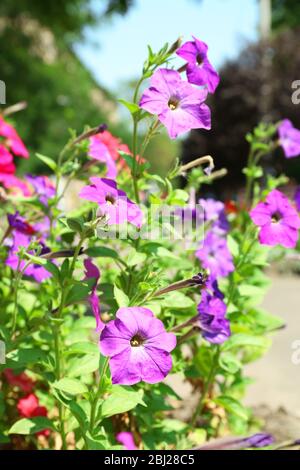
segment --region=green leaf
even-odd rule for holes
[[[118,101],[126,107],[132,115],[137,113],[140,109],[138,105],[136,103],[130,102],[127,101],[123,99],[119,99]]]
[[[112,392],[110,396],[104,401],[101,407],[101,414],[102,418],[106,418],[118,414],[123,413],[135,408],[139,404],[146,406],[143,400],[143,390],[136,391],[130,388],[115,385],[112,388]]]
[[[223,395],[218,397],[214,400],[217,404],[223,407],[227,412],[236,416],[246,421],[248,420],[249,416],[248,412],[238,401],[231,397]]]
[[[239,253],[239,246],[236,240],[230,235],[227,236],[227,241],[229,249],[232,255],[236,258],[238,257]]]
[[[99,359],[100,353],[98,354],[91,354],[84,356],[81,358],[77,358],[72,362],[68,372],[68,376],[71,378],[76,377],[94,372],[99,368]]]
[[[48,260],[47,259],[47,263],[44,266],[45,269],[52,274],[55,279],[59,282],[60,282],[60,273],[59,269],[55,264]]]
[[[83,354],[97,354],[98,350],[98,345],[94,343],[90,342],[87,342],[81,341],[79,342],[73,343],[72,345],[68,346],[68,347],[64,353],[65,356],[74,355],[74,354],[78,355]],[[93,320],[93,326],[96,326],[94,325],[95,321],[93,317]]]
[[[244,347],[248,346],[260,348],[266,348],[270,344],[270,340],[267,338],[259,336],[250,335],[242,333],[238,333],[233,335],[226,341],[222,347],[222,350],[225,351],[232,350],[230,349]]]
[[[164,298],[161,305],[166,308],[175,309],[185,309],[190,308],[194,306],[194,301],[190,298],[186,296],[181,292],[177,291],[173,291],[164,295]]]
[[[30,363],[40,363],[46,360],[47,356],[46,352],[38,348],[26,349],[16,349],[7,353],[6,358],[6,367],[15,369],[28,365]]]
[[[66,378],[68,377],[60,379],[60,380],[53,383],[52,386],[58,390],[62,391],[71,395],[77,395],[89,392],[85,384],[76,379],[68,378]]]
[[[78,217],[79,218],[68,218],[66,219],[66,223],[69,228],[75,232],[81,233],[83,231],[84,227],[84,222],[82,218]]]
[[[66,304],[70,304],[79,302],[86,299],[88,296],[93,285],[95,281],[91,278],[83,281],[79,281],[74,285],[72,287],[67,295]]]
[[[44,258],[43,258],[29,254],[30,253],[25,252],[24,255],[25,257],[31,261],[32,261],[33,264],[37,264],[38,265],[43,266],[47,264],[47,260]]]
[[[127,307],[129,304],[129,299],[127,295],[120,289],[115,285],[114,288],[114,297],[119,307]]]
[[[57,169],[57,165],[55,161],[50,158],[39,153],[36,153],[37,158],[39,159],[47,165],[51,170],[55,172]]]
[[[235,374],[236,372],[242,368],[242,364],[232,353],[228,352],[224,352],[220,357],[219,360],[219,364],[222,369],[231,374]]]
[[[30,419],[24,418],[20,420],[13,424],[11,428],[9,429],[8,434],[15,434],[30,435],[46,429],[54,429],[54,426],[51,420],[45,417],[35,417]]]
[[[119,254],[114,250],[110,248],[103,246],[95,246],[87,249],[85,252],[88,256],[93,258],[102,257],[107,257],[117,259],[119,259]]]

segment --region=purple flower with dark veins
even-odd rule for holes
[[[100,278],[100,272],[98,268],[92,262],[89,258],[84,261],[86,279],[90,279],[94,278],[94,282],[95,281],[88,299],[92,310],[96,320],[96,331],[101,332],[104,327],[104,324],[101,319],[100,312],[100,304],[99,299],[97,293],[97,288],[98,282]]]
[[[176,346],[176,336],[172,333],[166,332],[163,324],[159,319],[155,318],[153,312],[147,308],[139,307],[128,307],[117,310],[116,319],[109,322],[105,325],[100,337],[100,349],[102,354],[110,358],[109,363],[113,384],[131,385],[143,381],[149,383],[156,383],[162,381],[168,374],[172,367],[172,359],[170,353]]]
[[[207,44],[194,37],[194,41],[189,41],[183,44],[175,53],[187,61],[186,72],[188,81],[193,84],[201,86],[207,86],[207,88],[210,93],[214,93],[220,81],[220,77],[209,61],[207,56],[208,48]]]
[[[265,202],[261,202],[250,212],[250,216],[255,225],[260,226],[259,239],[260,243],[266,245],[274,246],[279,244],[288,248],[294,248],[296,245],[298,240],[300,224],[300,219],[298,214],[294,207],[290,203],[288,198],[284,194],[277,190],[273,190],[268,195]]]
[[[98,215],[101,216],[106,216],[108,225],[121,224],[127,221],[140,228],[143,220],[143,214],[140,208],[127,197],[126,193],[118,188],[116,182],[110,179],[95,177],[90,178],[91,185],[83,187],[78,196],[84,199],[98,203],[99,208]]]
[[[201,262],[203,268],[209,270],[211,280],[215,280],[219,277],[224,277],[231,273],[234,269],[233,259],[228,247],[227,243],[226,238],[222,237],[210,230],[206,235],[201,248],[196,251],[195,255]]]
[[[166,127],[171,138],[175,138],[179,135],[193,129],[202,128],[207,129],[211,129],[211,119],[210,110],[204,102],[207,97],[207,90],[203,89],[197,89],[187,82],[182,79],[178,71],[167,69],[158,69],[152,76],[150,80],[150,88],[146,89],[143,94],[139,103],[140,107],[152,114],[156,114],[158,118]]]
[[[227,340],[231,333],[230,328],[229,320],[225,318],[226,312],[226,305],[223,300],[206,290],[202,291],[201,301],[198,307],[199,319],[203,337],[212,344],[220,344]]]
[[[286,119],[281,122],[278,128],[279,137],[279,141],[284,151],[286,158],[291,158],[296,157],[300,155],[300,130],[295,128],[290,120]]]

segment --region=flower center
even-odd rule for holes
[[[202,54],[198,54],[196,57],[196,62],[198,66],[202,66],[203,64],[203,59],[201,55]]]
[[[282,216],[282,214],[281,213],[277,211],[277,213],[276,211],[273,215],[272,213],[272,223],[277,223],[281,220]]]
[[[130,342],[130,343],[132,347],[136,347],[141,346],[144,342],[144,338],[139,334],[134,335],[131,339]]]
[[[173,97],[170,98],[168,102],[168,106],[172,111],[176,109],[178,106],[180,102],[181,101],[177,98],[173,96]]]
[[[105,198],[106,202],[112,205],[114,205],[116,201],[116,200],[112,195],[108,194],[107,194]]]

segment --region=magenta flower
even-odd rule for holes
[[[99,299],[97,293],[97,287],[100,277],[100,272],[98,268],[94,265],[90,259],[86,259],[84,262],[86,279],[94,278],[95,282],[92,288],[91,294],[88,299],[96,320],[96,331],[101,332],[104,327],[104,324],[101,319],[100,312],[100,304]]]
[[[143,218],[143,214],[140,208],[128,198],[125,192],[117,188],[117,184],[115,181],[108,179],[95,177],[91,177],[90,180],[92,184],[88,186],[86,186],[80,191],[79,196],[84,199],[98,203],[99,207],[99,216],[106,216],[108,225],[121,224],[127,221],[136,226],[141,227]]]
[[[207,97],[207,90],[194,88],[192,85],[182,80],[178,71],[167,69],[158,69],[151,78],[150,83],[151,87],[144,91],[139,104],[139,106],[152,114],[157,114],[159,119],[166,127],[171,138],[175,138],[179,135],[192,129],[200,128],[211,129],[211,121],[210,110],[204,102]]]
[[[203,337],[212,344],[222,344],[231,334],[229,320],[225,318],[226,312],[226,305],[223,300],[205,290],[202,291],[201,301],[198,307],[199,319]]]
[[[116,440],[124,446],[126,450],[136,450],[138,449],[134,441],[133,435],[131,432],[127,432],[123,431],[125,432],[121,432],[116,435]]]
[[[116,164],[111,155],[108,147],[101,139],[101,134],[94,136],[90,138],[90,142],[89,151],[88,155],[94,159],[101,162],[105,163],[107,170],[106,177],[110,179],[115,179],[117,175],[117,169]]]
[[[226,238],[220,236],[212,231],[209,231],[204,239],[202,247],[197,250],[195,255],[201,262],[203,267],[209,270],[211,280],[214,280],[219,277],[224,277],[234,270],[234,266],[232,256],[229,250],[227,243]]]
[[[294,197],[294,198],[296,205],[298,211],[300,212],[300,188],[299,186],[296,190]]]
[[[259,239],[260,243],[273,246],[279,244],[288,248],[293,248],[296,246],[298,238],[298,231],[300,227],[300,219],[297,212],[284,194],[277,190],[273,190],[268,195],[265,202],[261,202],[250,212],[250,216],[255,225],[260,226]]]
[[[200,86],[207,86],[207,88],[210,93],[214,93],[220,81],[220,77],[209,61],[207,55],[208,48],[207,44],[194,37],[194,41],[189,41],[183,44],[175,53],[187,61],[186,73],[189,82]]]
[[[0,136],[4,137],[6,146],[16,155],[24,158],[28,158],[29,154],[26,148],[21,139],[14,128],[9,124],[0,116]]]
[[[296,129],[293,125],[291,121],[286,119],[281,122],[278,128],[279,137],[279,141],[284,151],[286,158],[296,157],[300,155],[300,130]]]
[[[112,384],[118,384],[129,385],[144,381],[148,383],[156,383],[162,381],[170,371],[172,367],[172,359],[170,353],[176,346],[176,336],[172,333],[166,332],[163,324],[159,319],[155,318],[153,312],[147,308],[139,307],[128,307],[117,310],[116,319],[107,323],[102,332],[100,338],[100,348],[102,355],[110,357],[109,365],[112,377]]]

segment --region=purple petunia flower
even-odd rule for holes
[[[31,235],[35,233],[35,229],[22,217],[20,215],[18,211],[14,214],[7,214],[8,223],[11,228],[16,230],[21,233],[29,235]]]
[[[14,270],[23,270],[25,266],[26,262],[25,260],[19,260],[18,252],[21,246],[27,248],[30,244],[31,240],[30,236],[20,232],[16,230],[13,234],[12,240],[12,244],[10,248],[8,256],[6,260],[6,265],[10,267]],[[48,278],[52,275],[42,266],[35,264],[31,264],[25,269],[24,274],[35,279],[39,283]],[[43,243],[41,243],[42,247],[42,254],[46,253],[50,251]]]
[[[216,233],[223,234],[228,232],[229,226],[225,211],[225,207],[223,203],[219,201],[218,201],[211,198],[207,199],[199,199],[199,203],[203,210],[203,222],[211,222],[211,229]]]
[[[133,434],[130,432],[121,432],[116,435],[116,440],[122,444],[125,448],[127,450],[136,450],[138,449],[134,441]]]
[[[109,363],[113,384],[131,385],[143,381],[150,383],[156,383],[162,381],[170,371],[172,367],[172,359],[170,353],[176,346],[176,336],[172,333],[166,332],[163,324],[159,319],[155,318],[153,312],[147,308],[139,307],[128,307],[117,310],[116,319],[106,324],[100,336],[100,348],[102,355],[111,357]]]
[[[294,197],[294,198],[296,205],[298,211],[300,212],[300,188],[299,186],[296,190]]]
[[[290,203],[288,198],[284,194],[277,190],[273,190],[268,195],[265,202],[261,202],[250,212],[250,216],[255,225],[260,226],[259,239],[260,243],[273,246],[279,244],[288,248],[293,248],[296,246],[299,234],[298,231],[300,227],[300,219],[296,210]]]
[[[51,180],[46,176],[39,176],[27,175],[27,177],[26,177],[28,181],[32,186],[39,199],[39,201],[45,206],[49,205],[48,204],[48,200],[53,197],[54,197],[55,193],[55,188]]]
[[[229,320],[225,318],[226,312],[226,304],[219,297],[215,296],[204,289],[202,292],[201,301],[198,307],[199,319],[203,337],[212,344],[220,344],[227,340],[231,333],[230,328]]]
[[[232,256],[229,250],[226,239],[222,237],[210,230],[207,234],[203,242],[203,246],[196,251],[195,255],[201,262],[203,267],[209,270],[211,279],[213,280],[219,277],[224,277],[234,270],[234,266]]]
[[[121,224],[127,221],[136,226],[141,227],[143,218],[143,214],[140,208],[128,198],[125,192],[117,188],[117,184],[115,181],[108,179],[95,177],[91,177],[90,180],[92,184],[88,186],[86,186],[80,191],[79,196],[84,199],[98,203],[99,207],[99,215],[107,217],[107,225]]]
[[[187,69],[186,67],[187,77],[189,82],[200,86],[207,86],[209,92],[214,93],[220,81],[220,77],[209,61],[207,55],[208,48],[207,44],[194,37],[194,41],[189,41],[183,44],[175,53],[187,61]]]
[[[96,331],[101,332],[104,327],[104,324],[101,319],[100,312],[100,306],[99,299],[97,293],[97,287],[100,276],[100,272],[98,268],[94,265],[90,259],[86,259],[84,262],[86,279],[94,278],[95,282],[90,295],[88,299],[96,320]]]
[[[249,448],[262,448],[270,445],[274,443],[274,439],[272,435],[264,433],[258,433],[248,437],[235,437],[228,436],[210,441],[202,446],[197,448],[197,450],[235,450]]]
[[[107,168],[106,177],[110,179],[115,179],[117,175],[117,169],[116,164],[111,155],[109,149],[105,143],[101,141],[97,135],[90,138],[89,152],[88,155],[95,160],[105,163]]]
[[[171,138],[175,138],[179,135],[192,129],[200,128],[211,129],[211,119],[210,110],[204,102],[207,97],[207,90],[201,89],[196,89],[190,84],[182,80],[179,72],[169,69],[158,69],[152,76],[150,82],[151,87],[144,91],[139,104],[139,106],[152,114],[157,114],[159,119],[166,127]]]
[[[300,155],[300,130],[296,129],[293,125],[291,121],[286,119],[281,122],[278,128],[279,137],[279,141],[284,151],[286,158],[291,158],[296,157]]]

